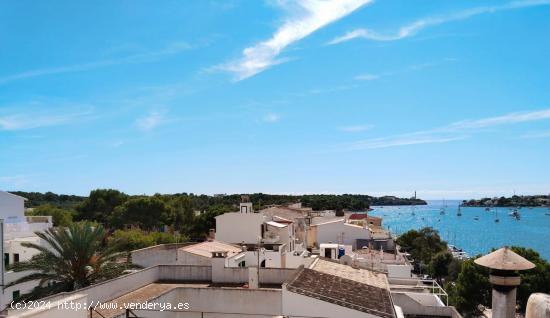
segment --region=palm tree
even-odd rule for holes
[[[22,243],[23,246],[36,249],[40,252],[27,261],[14,264],[10,269],[16,272],[31,271],[30,274],[10,283],[6,287],[29,281],[39,280],[39,285],[30,293],[22,296],[20,300],[36,299],[56,293],[75,290],[90,285],[95,282],[115,277],[121,274],[127,268],[127,264],[115,262],[117,258],[121,256],[113,247],[107,247],[105,243],[106,232],[102,226],[96,226],[89,222],[73,223],[67,227],[51,228],[43,232],[36,232],[37,236],[47,244],[41,245],[28,242]]]

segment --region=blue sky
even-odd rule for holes
[[[201,193],[356,193],[409,196],[417,189],[419,197],[433,199],[543,193],[550,193],[550,37],[550,0],[488,1],[407,1],[331,0],[197,1],[49,1],[1,1],[0,9],[0,189],[86,194],[93,188],[116,188],[131,194],[188,192]]]

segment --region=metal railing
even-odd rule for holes
[[[412,289],[419,289],[423,291],[427,291],[432,294],[438,296],[441,300],[441,296],[445,298],[445,305],[448,306],[448,295],[444,289],[438,284],[436,280],[431,279],[409,278],[395,278],[389,280],[390,286],[390,290],[395,290],[411,288]]]

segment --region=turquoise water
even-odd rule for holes
[[[550,260],[550,216],[544,214],[549,212],[548,208],[520,208],[521,220],[518,221],[508,215],[512,210],[508,208],[497,208],[499,223],[494,223],[495,215],[494,210],[488,213],[484,208],[462,207],[462,216],[457,216],[457,209],[460,201],[446,201],[446,215],[440,215],[440,209],[443,205],[443,201],[430,201],[427,206],[416,206],[414,217],[411,212],[413,208],[408,206],[396,206],[376,207],[368,214],[383,217],[383,225],[397,235],[412,229],[419,229],[423,227],[430,226],[438,230],[443,239],[449,243],[461,248],[472,256],[489,252],[493,248],[497,248],[507,245],[514,245],[532,248],[540,253],[545,259]],[[474,220],[477,215],[480,220]]]

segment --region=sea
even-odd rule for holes
[[[419,206],[374,206],[369,215],[383,217],[383,226],[394,234],[398,235],[412,229],[419,229],[425,227],[431,227],[437,230],[442,238],[450,244],[462,249],[471,256],[488,253],[494,248],[499,248],[503,246],[519,246],[531,248],[538,252],[543,258],[550,261],[550,214],[550,210],[546,207],[537,207],[533,208],[523,207],[518,210],[521,216],[519,221],[508,214],[512,212],[512,208],[494,208],[488,211],[480,207],[461,207],[462,216],[457,216],[458,207],[462,200],[445,201],[440,200],[436,201],[428,201],[428,205]],[[440,214],[443,207],[446,214]],[[495,222],[495,218],[500,219],[499,223]]]

